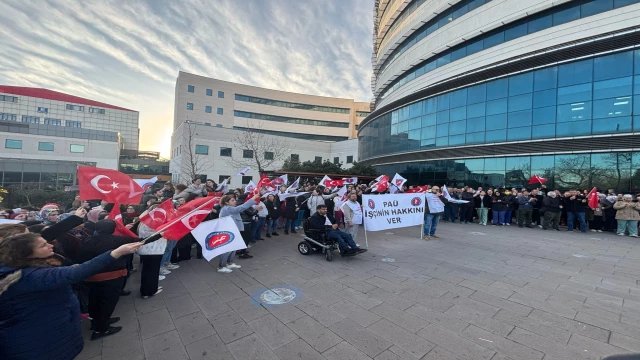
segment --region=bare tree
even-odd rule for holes
[[[183,183],[190,184],[193,179],[201,174],[207,168],[211,167],[211,159],[206,155],[196,153],[196,145],[194,141],[194,137],[197,136],[197,124],[188,120],[185,121],[182,133],[181,150],[179,168],[180,178]]]
[[[231,140],[234,156],[225,158],[225,162],[229,165],[237,169],[248,167],[256,169],[261,173],[267,169],[274,170],[271,167],[285,160],[290,154],[290,145],[286,138],[266,134],[261,125],[254,125],[247,123],[246,130],[238,131],[235,137]]]

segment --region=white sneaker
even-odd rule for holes
[[[163,275],[159,275],[159,281],[164,280],[166,277]]]
[[[594,229],[589,230],[592,232],[596,232],[596,230]]]
[[[167,269],[171,270],[178,269],[180,266],[176,264],[167,264],[169,265],[165,265],[164,268]]]
[[[540,228],[544,227],[542,225],[538,225],[539,229]]]
[[[159,288],[156,293],[155,293],[152,295],[150,296],[154,296],[160,293],[161,291],[162,293],[162,288],[159,287]],[[144,300],[145,299],[149,298],[149,296],[143,296]]]
[[[241,266],[234,263],[230,264],[229,263],[226,267],[226,268],[231,269],[236,269],[241,268]]]
[[[217,272],[222,273],[231,273],[232,271],[232,270],[225,267],[226,268],[223,268],[217,269]]]
[[[635,238],[640,237],[636,234],[632,234],[628,236],[635,237],[637,237]]]
[[[616,235],[620,236],[624,236],[626,234],[622,233],[619,233]]]
[[[247,248],[252,248],[252,245],[251,244],[247,244]]]
[[[165,268],[161,268],[160,270],[160,274],[163,275],[167,275],[171,273],[171,271],[170,271]]]
[[[511,224],[510,223],[506,223],[505,225],[510,226]]]
[[[597,230],[597,232],[602,233],[600,232],[604,232],[601,230]]]

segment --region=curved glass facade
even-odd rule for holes
[[[422,62],[404,73],[390,84],[381,93],[379,100],[384,98],[407,83],[435,69],[488,48],[493,47],[520,37],[552,27],[628,5],[640,3],[640,0],[576,0],[535,14],[515,22],[500,27],[494,30],[468,40]],[[383,71],[393,59],[401,54],[437,28],[419,37],[423,32],[422,27],[414,33],[395,50],[384,63],[379,73]]]
[[[378,156],[411,151],[467,145],[568,137],[640,131],[640,49],[611,54],[540,69],[502,78],[453,91],[410,104],[383,115],[361,126],[358,134],[360,159],[365,160]]]
[[[555,188],[568,189],[572,188],[583,189],[596,186],[603,190],[611,188],[623,191],[630,190],[640,192],[640,152],[611,152],[594,154],[570,154],[543,156],[501,157],[430,161],[378,166],[377,170],[384,174],[400,173],[412,184],[446,184],[450,186],[497,186],[516,187],[525,186],[532,175],[538,175],[547,179],[547,187],[551,189]]]

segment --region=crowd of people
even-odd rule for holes
[[[115,212],[120,214],[122,223],[134,236],[117,235],[117,223],[112,217],[114,205],[103,200],[86,201],[79,198],[64,206],[50,203],[39,209],[8,209],[0,211],[0,219],[12,219],[16,222],[0,224],[0,359],[71,359],[81,351],[83,344],[80,328],[81,315],[91,320],[92,341],[120,332],[122,328],[116,324],[120,319],[112,315],[120,297],[130,295],[126,281],[133,272],[140,271],[139,295],[144,299],[162,293],[161,281],[195,253],[195,258],[202,258],[202,249],[190,233],[179,239],[169,239],[139,220],[169,198],[176,210],[195,199],[215,195],[221,197],[203,221],[231,216],[248,248],[219,255],[217,272],[229,273],[241,267],[235,259],[252,259],[251,248],[257,241],[301,231],[305,220],[310,228],[326,230],[328,237],[338,241],[343,255],[356,255],[366,251],[357,245],[356,240],[362,219],[361,205],[363,194],[377,194],[375,184],[346,184],[346,196],[338,198],[337,190],[307,182],[290,194],[286,184],[268,194],[250,191],[244,187],[232,188],[196,178],[189,184],[173,185],[169,182],[151,186],[138,204],[121,205]],[[615,194],[613,190],[598,194],[598,206],[591,208],[588,203],[588,191],[548,191],[544,188],[516,189],[450,188],[446,195],[438,185],[428,189],[419,187],[445,204],[443,212],[435,212],[427,206],[425,210],[424,239],[438,238],[435,232],[440,218],[451,223],[528,227],[560,230],[560,224],[567,224],[567,231],[606,231],[637,237],[640,205],[632,195]],[[382,192],[418,192],[413,186],[402,186]],[[60,333],[52,337],[49,328],[60,329]],[[34,347],[32,338],[42,339]]]

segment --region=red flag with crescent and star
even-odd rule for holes
[[[140,222],[148,226],[152,229],[155,230],[159,228],[163,225],[170,222],[175,218],[176,213],[171,199],[167,199],[158,206],[149,212],[140,217]]]
[[[219,202],[219,198],[203,197],[191,201],[183,205],[176,210],[176,215],[174,219],[183,218],[164,230],[163,237],[169,240],[179,240],[198,226],[211,211],[214,205]],[[193,211],[190,215],[189,213]]]
[[[108,217],[109,219],[113,220],[116,224],[116,228],[113,235],[123,236],[128,237],[137,238],[139,237],[125,226],[122,219],[122,215],[120,209],[120,204],[115,203]]]
[[[102,199],[112,203],[125,204],[139,204],[144,191],[134,180],[125,174],[116,170],[92,167],[90,166],[79,166],[77,172],[77,177],[80,195],[81,200],[87,200]]]
[[[598,192],[596,187],[594,187],[589,193],[587,196],[588,202],[588,206],[593,210],[597,208],[599,204]]]

